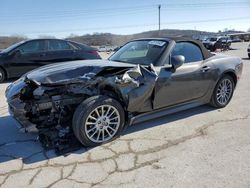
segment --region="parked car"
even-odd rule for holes
[[[239,38],[234,38],[233,40],[232,38],[232,43],[238,42],[242,42],[243,41]]]
[[[248,56],[250,59],[250,45],[249,43],[247,51],[248,52]]]
[[[3,82],[6,78],[18,77],[29,71],[38,67],[52,63],[59,62],[75,60],[92,59],[100,59],[97,50],[93,48],[86,45],[70,41],[55,39],[35,39],[33,40],[28,40],[17,43],[13,45],[8,48],[1,51],[0,54],[0,82]]]
[[[114,49],[110,46],[100,46],[98,49],[99,52],[112,52],[113,50]]]
[[[34,126],[38,129],[40,141],[46,146],[56,147],[64,142],[68,144],[74,140],[67,135],[74,135],[84,146],[95,146],[110,141],[120,135],[126,126],[204,104],[209,104],[217,108],[224,108],[230,101],[242,72],[243,65],[241,58],[211,54],[199,41],[183,38],[149,38],[135,40],[127,43],[107,60],[91,60],[68,62],[44,66],[28,73],[10,85],[6,91],[6,96],[9,106],[10,113],[25,127]]]
[[[208,50],[212,51],[216,51],[218,49],[228,50],[230,48],[232,40],[231,41],[230,37],[224,36],[221,36],[217,37],[213,37],[207,38],[204,42],[203,40],[203,44]]]

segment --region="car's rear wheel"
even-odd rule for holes
[[[77,108],[74,114],[72,124],[74,133],[77,138],[83,145],[88,146],[96,146],[107,142],[112,140],[118,136],[123,129],[125,121],[125,116],[124,111],[120,103],[116,100],[112,98],[105,96],[99,95],[101,96],[97,96],[91,97],[81,103]]]
[[[0,70],[0,83],[1,83],[5,80],[6,76],[4,71],[1,67]]]
[[[215,107],[218,108],[222,108],[226,106],[230,101],[233,95],[235,85],[234,81],[232,77],[228,75],[225,75],[219,80],[213,92],[213,95],[212,95],[210,104]]]

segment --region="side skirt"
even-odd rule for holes
[[[196,107],[206,104],[203,102],[199,102],[195,101],[197,102],[190,102],[182,104],[169,107],[163,108],[149,112],[148,112],[134,116],[135,117],[130,118],[129,125],[129,126],[133,124],[144,122],[149,120],[161,117],[167,115],[175,113],[181,111]]]

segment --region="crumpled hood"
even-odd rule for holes
[[[130,64],[117,62],[105,60],[81,60],[77,61],[72,61],[61,63],[57,63],[41,67],[32,71],[31,71],[24,75],[27,79],[32,80],[39,84],[49,84],[58,83],[69,80],[74,79],[85,77],[86,77],[86,74],[93,76],[97,74],[103,70],[106,69],[114,67],[122,67],[126,68],[133,67],[136,65]]]

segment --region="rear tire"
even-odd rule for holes
[[[119,102],[112,98],[102,95],[91,97],[81,103],[77,108],[73,116],[72,125],[73,131],[78,140],[85,146],[96,146],[110,141],[114,139],[119,136],[124,127],[125,121],[125,114],[123,108]]]
[[[235,85],[234,81],[232,77],[228,75],[225,75],[219,80],[215,87],[211,98],[210,105],[216,108],[222,108],[226,106],[230,101],[233,95],[234,91]]]
[[[1,67],[0,69],[0,83],[2,83],[6,78],[5,72]]]

